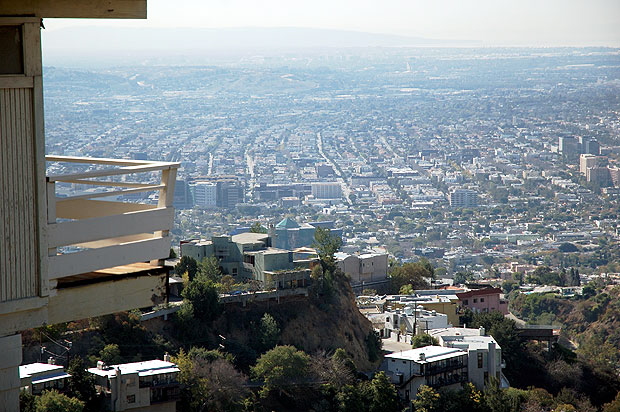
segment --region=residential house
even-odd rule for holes
[[[426,385],[436,389],[442,388],[455,389],[459,388],[461,384],[468,381],[468,355],[466,351],[456,348],[437,346],[428,346],[420,348],[399,352],[386,355],[380,367],[397,387],[400,397],[407,401],[415,398],[420,386]]]
[[[66,389],[68,379],[71,375],[65,372],[64,366],[47,363],[33,363],[19,366],[19,370],[20,386],[21,390],[26,391],[33,395],[40,395],[45,390],[55,390],[62,392]]]
[[[106,366],[100,360],[96,368],[89,368],[88,372],[94,375],[96,388],[105,394],[109,410],[113,412],[119,411],[146,412],[176,412],[176,402],[180,397],[180,386],[178,379],[179,369],[177,365],[166,360],[150,360],[146,361]]]
[[[500,296],[504,292],[499,288],[481,288],[455,294],[459,299],[461,308],[469,309],[475,312],[479,312],[486,313],[494,311],[498,311],[504,314],[508,314],[508,302]]]

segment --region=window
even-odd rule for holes
[[[127,403],[135,403],[135,394],[131,395],[127,395]]]
[[[468,305],[468,300],[467,299],[463,301],[464,305]]]
[[[473,303],[477,303],[477,298],[474,298],[473,301]]]
[[[478,352],[477,357],[478,368],[482,368],[483,366],[483,353]]]
[[[238,272],[237,268],[232,268],[232,273],[233,277],[235,274],[236,276]]]
[[[23,46],[22,27],[18,25],[4,25],[0,27],[0,56],[2,56],[2,64],[0,64],[0,75],[15,74],[24,74],[23,53]]]
[[[484,298],[480,298],[480,302],[484,302],[485,301]]]

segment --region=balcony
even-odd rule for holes
[[[48,277],[51,288],[98,281],[144,271],[157,266],[169,255],[170,242],[169,233],[173,226],[174,212],[172,205],[178,163],[55,156],[46,156],[49,171],[53,171],[47,177],[47,221]],[[65,173],[53,174],[55,169]]]

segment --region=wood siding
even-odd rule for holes
[[[34,143],[35,137],[33,107],[33,88],[0,88],[0,181],[2,193],[0,200],[0,302],[39,296],[39,283],[38,216],[36,198],[36,172]]]

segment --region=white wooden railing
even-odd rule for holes
[[[112,267],[147,261],[156,264],[158,260],[168,257],[170,245],[169,232],[172,228],[174,219],[173,200],[176,175],[180,163],[56,156],[46,156],[46,161],[57,163],[86,164],[90,170],[84,172],[47,176],[47,207],[48,279],[52,280]],[[122,202],[117,197],[142,192],[158,193],[157,204]],[[73,189],[67,197],[58,197],[57,192],[61,183],[88,186],[88,191],[77,192]],[[142,183],[148,175],[157,174],[160,179],[155,183]],[[74,249],[69,253],[63,253],[67,248]]]

